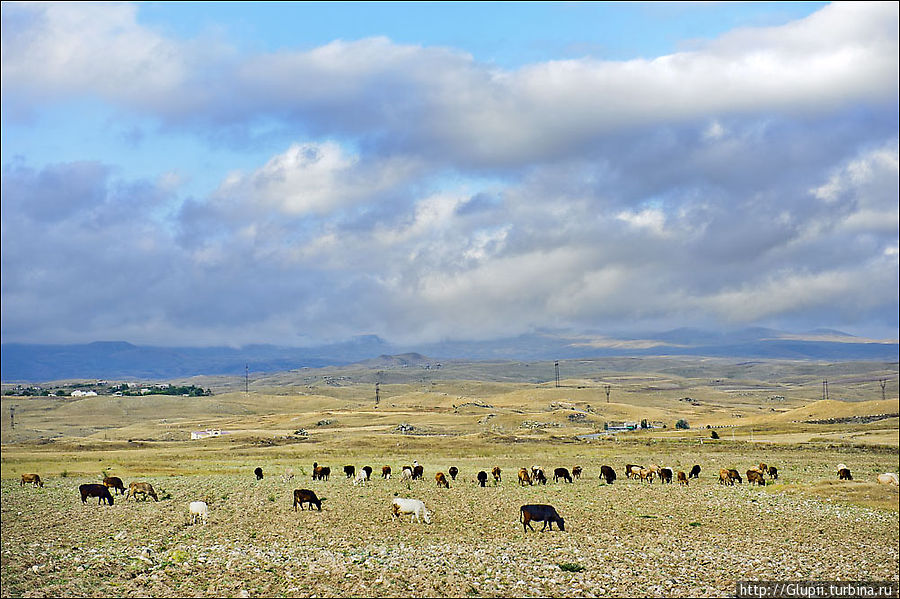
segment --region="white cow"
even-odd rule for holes
[[[194,525],[199,519],[202,524],[206,524],[208,520],[208,505],[204,502],[200,501],[190,502],[189,510],[191,515],[191,525]]]
[[[418,500],[397,497],[392,500],[392,514],[395,519],[399,518],[401,514],[411,514],[413,519],[418,522],[423,521],[427,524],[431,524],[431,512],[426,509],[425,505],[422,501]]]
[[[877,478],[878,483],[886,485],[900,486],[900,479],[898,479],[898,475],[893,473],[884,473],[878,475]]]

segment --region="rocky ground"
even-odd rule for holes
[[[437,489],[431,476],[408,487],[397,479],[356,487],[341,475],[322,483],[301,474],[287,484],[275,475],[256,482],[252,474],[148,478],[160,494],[160,502],[117,499],[114,506],[81,503],[77,486],[92,479],[60,478],[48,481],[44,489],[23,488],[14,480],[2,481],[2,596],[686,596],[725,596],[733,594],[736,580],[898,580],[898,512],[845,504],[767,488],[721,487],[709,473],[685,487],[620,480],[610,487],[599,482],[591,468],[575,483],[522,488],[515,482],[512,464],[502,484],[479,489],[472,481],[474,472],[464,472],[449,490]],[[566,520],[566,532],[523,532],[518,510],[525,503],[550,503]],[[388,505],[395,494],[423,499],[435,515],[431,525],[392,521]],[[291,490],[309,487],[326,499],[323,511],[291,511]],[[210,523],[189,527],[187,503],[200,499],[210,503]]]

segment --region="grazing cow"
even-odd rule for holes
[[[497,466],[496,466],[492,468],[492,475],[496,484],[498,484],[503,481],[501,481],[501,469]]]
[[[262,480],[263,478],[263,471],[261,467],[257,467],[256,469],[255,467],[254,473],[256,477],[257,480]]]
[[[518,475],[518,479],[521,486],[525,486],[526,484],[531,485],[533,484],[531,478],[527,469],[525,468],[520,468]]]
[[[726,485],[732,485],[734,484],[730,477],[729,470],[722,468],[719,474],[719,484]]]
[[[382,467],[382,478],[385,479],[390,479],[391,477],[392,470],[390,466],[386,465]]]
[[[148,497],[152,497],[155,501],[159,501],[157,495],[151,484],[144,482],[132,482],[129,487],[128,491],[125,498],[126,500],[131,497],[134,497],[137,501],[137,494],[143,494],[145,502]]]
[[[774,466],[769,466],[768,468],[768,472],[770,476],[773,480],[777,480],[778,478],[778,469]]]
[[[483,470],[478,472],[477,477],[478,482],[481,487],[485,487],[486,485],[488,474]]]
[[[402,469],[401,480],[408,483],[413,479],[413,472],[412,468],[408,466],[404,466]]]
[[[355,466],[351,465],[345,465],[343,468],[346,478],[354,478],[356,473]]]
[[[321,503],[328,498],[318,498],[314,491],[306,489],[295,489],[293,493],[293,507],[294,511],[298,511],[298,507],[303,510],[303,504],[308,502],[310,511],[314,505],[315,505],[319,511],[322,511]]]
[[[838,470],[838,476],[839,480],[853,480],[852,476],[851,471],[845,467]]]
[[[583,472],[583,470],[582,466],[578,465],[577,465],[573,467],[572,472],[572,476],[576,479],[580,479],[581,476]]]
[[[641,482],[647,480],[649,484],[652,484],[655,473],[655,471],[651,469],[647,468],[641,468],[639,472],[639,477]]]
[[[521,505],[520,512],[520,521],[523,525],[523,529],[526,533],[529,527],[534,531],[531,521],[536,521],[543,522],[542,533],[549,525],[551,532],[553,523],[558,525],[559,530],[564,531],[564,520],[551,505],[540,504]]]
[[[691,478],[696,478],[698,479],[701,471],[701,467],[698,465],[694,465],[691,469],[689,474],[688,477]]]
[[[743,484],[743,480],[738,471],[734,469],[729,469],[729,476],[732,481],[732,485],[734,480],[736,480],[739,484]]]
[[[450,487],[449,482],[443,472],[438,472],[435,476],[436,483],[438,488],[442,487],[449,489]]]
[[[453,466],[449,468],[448,472],[450,475],[452,480],[456,481],[455,480],[457,476],[459,471],[457,467]]]
[[[313,469],[312,480],[322,480],[327,481],[330,475],[331,469],[327,466],[319,466],[317,462],[314,462]]]
[[[571,484],[573,481],[571,476],[569,473],[568,469],[560,467],[561,468],[555,468],[554,473],[554,482],[558,482],[559,479],[562,478]]]
[[[88,497],[98,497],[98,506],[105,501],[109,505],[114,505],[114,500],[107,487],[101,484],[81,484],[79,489],[83,505]]]
[[[424,474],[424,470],[423,466],[419,465],[415,465],[413,468],[413,473],[412,477],[415,481],[415,479],[423,479]]]
[[[625,466],[626,478],[638,478],[640,472],[643,468],[642,466],[633,464],[628,464]]]
[[[24,486],[26,483],[30,483],[34,487],[39,487],[43,488],[43,482],[38,474],[32,473],[28,474],[23,474],[21,479],[20,486]]]
[[[890,486],[900,486],[900,479],[898,479],[898,475],[893,473],[882,473],[877,476],[877,483]]]
[[[392,500],[391,510],[394,519],[399,519],[402,514],[411,514],[411,521],[422,522],[429,525],[431,522],[431,513],[426,508],[424,503],[419,500],[396,497]]]
[[[536,468],[533,473],[532,478],[533,483],[537,484],[538,483],[543,485],[547,485],[547,479],[542,468]]]
[[[756,469],[764,475],[769,473],[768,466],[765,462],[760,462],[756,468]]]
[[[204,525],[208,523],[208,513],[209,515],[208,505],[202,501],[197,501],[189,503],[189,511],[191,518],[190,525],[195,525],[198,520]]]
[[[123,481],[118,477],[104,477],[103,483],[106,487],[114,489],[116,492],[116,494],[125,494],[126,491],[124,485]]]
[[[365,477],[366,481],[369,481],[373,470],[372,467],[367,465],[362,468],[362,470],[365,474]]]
[[[677,474],[677,479],[679,484],[682,485],[687,486],[688,484],[688,478],[684,471],[679,471]]]
[[[660,479],[660,483],[663,484],[667,483],[670,484],[672,483],[674,475],[674,471],[668,467],[663,467],[659,469],[658,474]]]
[[[750,485],[756,484],[760,486],[765,486],[764,474],[760,470],[751,468],[746,473],[749,486]]]
[[[368,479],[367,479],[365,471],[361,470],[354,476],[353,482],[353,486],[360,485],[360,484],[365,485]]]
[[[602,465],[600,472],[600,479],[605,479],[607,484],[612,484],[616,479],[616,474],[613,468],[607,465]]]

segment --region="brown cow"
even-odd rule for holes
[[[443,486],[445,488],[449,489],[450,487],[449,482],[443,472],[438,472],[435,476],[436,483],[439,488]]]
[[[32,473],[28,474],[23,474],[21,480],[20,486],[24,486],[26,483],[30,483],[34,487],[39,487],[43,488],[43,482],[38,474]]]
[[[125,494],[125,488],[122,480],[118,477],[104,477],[103,482],[104,485],[109,488],[115,489],[116,494]]]
[[[525,468],[520,468],[518,475],[518,479],[521,486],[525,486],[526,484],[531,485],[533,484],[531,478],[527,469]]]
[[[640,482],[647,480],[649,484],[652,484],[654,476],[654,470],[647,468],[641,468],[639,472]]]
[[[583,467],[579,465],[575,465],[577,466],[574,466],[571,473],[574,478],[579,480],[583,472]]]
[[[88,497],[98,497],[98,506],[105,501],[109,505],[114,505],[114,500],[107,487],[101,484],[84,484],[79,487],[82,503],[85,504]]]
[[[501,475],[501,469],[497,466],[496,466],[492,468],[492,475],[496,484],[498,484],[502,482]]]
[[[853,478],[851,472],[848,468],[842,468],[838,470],[838,474],[839,480],[852,480]]]
[[[679,471],[676,476],[677,476],[677,480],[680,485],[688,486],[688,478],[685,472],[683,471]]]
[[[671,468],[667,467],[663,467],[658,470],[658,474],[660,479],[661,484],[666,483],[671,484],[673,480],[674,472]]]
[[[301,489],[296,489],[293,493],[293,507],[294,511],[298,511],[298,505],[302,511],[304,503],[308,503],[311,511],[314,504],[317,507],[319,511],[322,511],[321,504],[326,498],[319,499],[313,490]]]
[[[158,497],[151,484],[144,482],[132,482],[129,487],[128,491],[125,498],[126,500],[130,497],[134,497],[137,501],[137,494],[143,494],[145,502],[148,496],[153,498],[156,501],[158,501]]]
[[[392,471],[391,466],[385,465],[382,469],[382,478],[385,479],[390,479]]]
[[[633,464],[628,464],[625,466],[626,478],[638,478],[640,471],[643,467],[639,465]]]
[[[765,482],[763,472],[757,469],[752,468],[746,471],[748,483],[750,485],[756,484],[760,486],[765,486]]]

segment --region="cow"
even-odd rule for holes
[[[741,484],[743,483],[743,480],[738,471],[734,469],[729,469],[729,475],[732,481],[737,480],[738,483]]]
[[[293,493],[293,507],[294,511],[298,511],[298,506],[303,511],[303,503],[309,503],[309,508],[311,511],[314,504],[317,507],[319,511],[322,511],[321,503],[327,499],[325,498],[318,498],[314,491],[306,489],[296,489]]]
[[[693,478],[698,479],[701,471],[701,467],[700,466],[695,464],[691,469],[689,473],[688,478]]]
[[[554,482],[557,482],[561,478],[565,480],[570,483],[574,482],[573,481],[571,476],[566,468],[561,467],[554,469]]]
[[[625,469],[627,479],[628,478],[639,478],[640,470],[644,469],[642,466],[634,464],[626,464]]]
[[[451,477],[451,479],[455,481],[459,471],[457,467],[453,466],[451,466],[448,471]]]
[[[536,468],[533,470],[532,479],[533,483],[538,484],[547,485],[547,479],[542,468]]]
[[[765,482],[764,477],[762,471],[752,468],[746,471],[748,483],[750,485],[756,484],[760,486],[765,486]]]
[[[683,471],[679,471],[677,474],[677,480],[680,485],[688,486],[688,476]]]
[[[839,480],[853,480],[851,472],[848,468],[845,467],[838,470],[838,476]]]
[[[331,469],[327,466],[319,466],[317,462],[314,462],[313,469],[312,480],[322,480],[327,481],[330,475]]]
[[[639,472],[639,477],[641,482],[647,480],[649,484],[652,484],[655,472],[655,471],[648,468],[642,468]]]
[[[158,497],[151,484],[144,482],[132,482],[129,487],[128,491],[125,498],[127,500],[128,498],[133,497],[137,500],[137,494],[143,494],[145,502],[148,497],[152,497],[155,501],[158,501]]]
[[[778,478],[778,469],[774,466],[769,466],[768,468],[768,472],[770,476],[773,480],[777,480]]]
[[[392,470],[390,466],[386,465],[382,467],[382,478],[385,479],[390,479],[391,477]]]
[[[355,468],[355,466],[351,465],[345,465],[343,468],[346,478],[354,478],[356,473]]]
[[[890,486],[896,486],[900,485],[900,479],[898,479],[898,475],[894,473],[882,473],[877,476],[876,479],[879,484]]]
[[[572,475],[574,479],[580,479],[581,476],[583,472],[583,470],[582,466],[578,465],[577,465],[573,467],[572,471]]]
[[[189,504],[190,525],[195,525],[199,521],[204,525],[208,522],[209,510],[206,502],[200,501],[196,501]]]
[[[413,470],[413,477],[412,475],[413,480],[418,479],[423,479],[424,474],[424,470],[423,466],[419,465],[417,461],[414,461]]]
[[[449,482],[443,472],[438,472],[435,476],[436,483],[438,488],[443,487],[449,489],[450,487]]]
[[[526,484],[531,485],[533,484],[531,478],[527,469],[525,468],[520,468],[518,475],[518,479],[521,486],[525,486]]]
[[[613,468],[607,465],[602,465],[600,472],[600,479],[605,479],[607,484],[612,484],[616,479],[616,474]]]
[[[496,484],[498,484],[502,482],[501,475],[501,470],[498,466],[494,466],[492,469],[492,475]]]
[[[411,514],[411,520],[418,522],[423,522],[430,525],[432,512],[428,511],[424,503],[419,500],[396,497],[392,500],[391,508],[393,519],[400,519],[401,514]]]
[[[668,467],[663,467],[658,470],[658,474],[660,479],[660,483],[663,484],[667,483],[670,484],[672,483],[674,475],[674,471]]]
[[[521,506],[520,511],[520,521],[523,525],[523,530],[527,533],[529,527],[534,531],[531,521],[536,521],[543,522],[542,533],[549,525],[551,532],[553,523],[557,524],[560,531],[565,531],[564,524],[564,520],[551,505],[540,504],[531,504]]]
[[[116,492],[116,494],[125,494],[126,491],[124,485],[123,481],[118,477],[104,477],[103,483],[106,487],[114,489]]]
[[[365,480],[368,481],[370,480],[372,472],[373,471],[372,467],[367,465],[362,468],[362,470],[365,474]]]
[[[23,474],[21,479],[20,486],[24,486],[26,484],[32,484],[33,487],[39,487],[43,488],[43,482],[38,474],[32,473],[27,474]]]
[[[486,485],[488,474],[483,470],[478,472],[477,477],[478,482],[481,487],[485,487]]]
[[[98,506],[105,501],[109,505],[113,505],[114,501],[112,496],[106,486],[101,484],[81,484],[79,489],[83,505],[88,497],[98,497]]]
[[[255,477],[256,475],[256,480],[262,480],[263,478],[263,471],[261,467],[257,467],[254,471]]]

